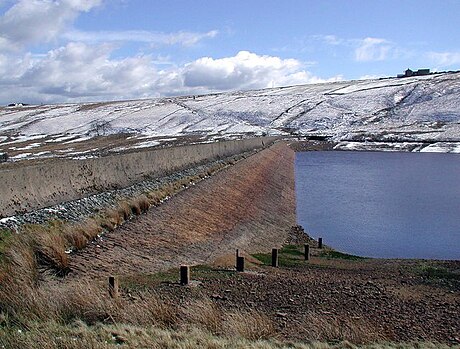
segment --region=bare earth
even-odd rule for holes
[[[385,341],[406,342],[415,340],[455,344],[460,344],[460,274],[460,262],[386,260],[372,259],[359,261],[327,258],[317,256],[306,262],[299,255],[296,265],[281,265],[278,269],[265,265],[251,264],[245,273],[237,273],[233,267],[214,267],[210,269],[192,271],[193,285],[188,287],[178,286],[178,270],[171,271],[163,280],[143,285],[157,294],[166,302],[185,308],[199,300],[210,300],[224,312],[235,311],[240,313],[255,311],[266,314],[272,323],[279,338],[285,340],[303,340],[337,341],[346,339],[356,343],[364,343]],[[427,266],[457,271],[457,280],[449,280],[427,276],[422,269]],[[126,279],[123,295],[134,293],[133,288],[139,287],[139,281]],[[233,260],[234,265],[234,256],[229,256],[228,261]]]

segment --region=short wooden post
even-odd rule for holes
[[[243,257],[238,256],[237,259],[237,264],[236,268],[238,272],[244,272],[245,264],[245,258]]]
[[[305,260],[307,260],[308,261],[310,257],[310,251],[309,246],[308,244],[304,244],[304,256]]]
[[[237,267],[238,260],[239,254],[239,249],[236,249],[236,265],[235,266]]]
[[[118,278],[114,276],[110,276],[109,279],[109,293],[110,297],[115,298],[117,298],[119,294],[119,283]]]
[[[186,284],[187,286],[190,282],[190,267],[187,265],[182,265],[180,268],[180,284],[185,286]]]
[[[320,238],[318,238],[318,248],[321,249],[322,249],[323,245],[323,240],[320,236]]]
[[[272,250],[272,267],[278,267],[279,263],[278,262],[278,249],[274,248]]]

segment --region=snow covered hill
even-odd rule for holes
[[[411,149],[426,151],[445,151],[460,152],[460,73],[444,73],[418,77],[348,81],[270,89],[195,96],[170,97],[158,99],[99,103],[0,107],[0,152],[6,152],[14,159],[41,157],[96,155],[102,148],[107,151],[120,151],[124,149],[146,147],[173,142],[184,137],[193,141],[208,141],[221,138],[231,138],[267,134],[314,136],[327,136],[338,143],[338,148],[353,149],[374,144],[389,144],[391,149],[398,143],[398,150],[404,142],[417,145]]]

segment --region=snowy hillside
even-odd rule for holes
[[[6,152],[14,159],[59,156],[72,156],[97,153],[102,148],[107,151],[119,151],[124,149],[154,146],[163,143],[173,142],[184,137],[194,141],[208,141],[213,139],[268,134],[284,134],[330,136],[333,141],[339,142],[338,148],[354,149],[373,142],[421,144],[415,150],[460,152],[460,83],[460,73],[446,73],[419,77],[372,80],[350,81],[198,96],[175,97],[147,100],[78,104],[0,107],[0,152]]]

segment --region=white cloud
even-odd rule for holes
[[[434,63],[432,64],[434,64],[440,67],[449,67],[455,65],[460,65],[460,52],[428,52],[427,55],[428,59]]]
[[[77,41],[90,43],[107,42],[125,42],[125,41],[149,43],[153,45],[173,45],[192,46],[196,44],[200,41],[207,38],[213,38],[218,35],[218,30],[213,30],[205,33],[187,32],[166,33],[145,31],[141,30],[119,31],[110,31],[88,32],[73,30],[63,34],[62,38],[72,41]]]
[[[185,66],[183,70],[184,84],[187,87],[204,87],[208,89],[215,90],[246,89],[306,83],[316,81],[314,77],[302,69],[302,65],[300,61],[293,59],[282,59],[278,57],[270,56],[262,56],[246,51],[240,51],[236,56],[218,59],[214,59],[209,57],[203,57]]]
[[[371,61],[379,61],[386,60],[389,56],[394,46],[388,41],[384,39],[368,37],[363,39],[359,42],[359,46],[355,50],[355,59],[360,62]]]
[[[103,0],[19,0],[14,2],[0,18],[0,104],[15,102],[37,103],[141,98],[163,95],[205,93],[231,90],[252,89],[310,83],[323,81],[306,70],[306,64],[295,59],[285,59],[275,56],[259,55],[246,51],[242,51],[231,57],[218,58],[204,57],[179,66],[171,63],[168,57],[144,55],[138,55],[115,60],[113,52],[125,42],[142,42],[154,46],[169,45],[192,46],[205,39],[215,37],[219,33],[215,30],[202,33],[192,32],[163,33],[139,30],[85,32],[72,27],[79,14],[102,4]],[[60,46],[47,52],[32,53],[27,51],[30,46],[49,42]],[[332,35],[328,40],[335,41]]]
[[[335,35],[325,35],[319,34],[321,35],[314,35],[310,36],[311,39],[322,42],[329,45],[341,45],[346,43],[346,40],[340,38]]]
[[[174,33],[165,33],[140,30],[86,32],[71,28],[71,25],[80,13],[89,11],[93,8],[101,5],[102,0],[20,0],[7,11],[0,19],[0,49],[18,50],[29,44],[47,42],[59,38],[70,41],[78,41],[90,43],[111,42],[124,42],[129,41],[149,43],[153,45],[172,45],[193,46],[203,39],[212,38],[218,35],[218,30],[213,30],[203,33],[182,31]]]
[[[324,35],[316,35],[310,36],[310,39],[316,41],[329,47],[337,48],[338,47],[353,51],[354,60],[358,62],[383,61],[389,59],[402,58],[407,59],[413,57],[414,53],[406,47],[401,47],[393,42],[383,38],[368,37],[362,38],[342,38],[335,35]]]
[[[14,49],[18,49],[28,44],[47,42],[55,38],[75,20],[79,13],[88,11],[101,4],[102,0],[18,0],[0,19],[0,47]]]
[[[122,59],[114,59],[110,56],[115,47],[107,44],[91,45],[80,43],[70,43],[65,46],[50,51],[44,56],[25,55],[19,60],[0,55],[0,100],[2,104],[21,101],[30,103],[120,99],[152,97],[162,95],[204,93],[220,91],[264,88],[268,87],[321,82],[325,81],[304,70],[301,62],[294,59],[282,59],[278,57],[258,55],[247,51],[242,51],[232,57],[217,59],[205,57],[179,67],[175,66],[159,69],[154,63],[154,57],[144,55]],[[337,76],[334,80],[341,79]]]
[[[46,99],[62,100],[85,97],[96,97],[102,99],[119,96],[129,97],[134,96],[143,97],[145,92],[151,93],[150,89],[154,81],[155,69],[148,56],[132,57],[120,60],[114,60],[109,57],[114,47],[109,45],[89,46],[83,43],[70,43],[63,47],[49,52],[45,57],[34,62],[17,81],[18,85],[33,90],[39,95],[44,95]]]

